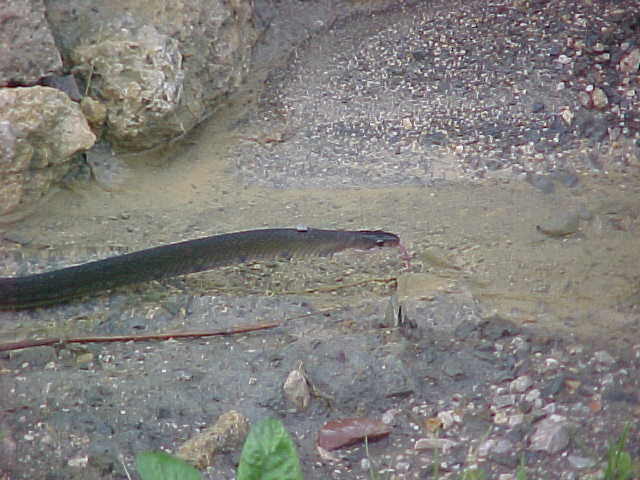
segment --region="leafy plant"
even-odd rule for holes
[[[161,451],[154,452],[150,451],[141,453],[136,456],[136,463],[138,472],[143,480],[201,480],[201,475],[199,471],[185,461]]]
[[[247,438],[242,451],[237,473],[237,480],[303,480],[299,458],[294,443],[280,421],[275,419],[266,419],[254,425]]]
[[[617,441],[609,446],[607,454],[607,466],[604,475],[604,480],[629,480],[633,477],[635,468],[630,455],[625,449],[630,427],[631,426],[627,425]]]
[[[474,468],[470,468],[465,470],[462,474],[461,479],[464,480],[486,480],[486,475],[484,471],[480,469]]]

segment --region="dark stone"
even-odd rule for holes
[[[608,135],[608,124],[605,119],[585,110],[579,110],[576,114],[574,122],[576,134],[580,137],[587,138],[595,142],[602,142]]]
[[[560,374],[554,378],[550,381],[545,384],[541,391],[542,395],[546,397],[551,397],[556,395],[561,392],[564,387],[566,378],[566,374]]]
[[[454,333],[454,338],[461,340],[465,340],[469,338],[478,330],[478,326],[476,323],[469,321],[463,321],[455,328]],[[477,334],[473,336],[477,338]]]
[[[50,347],[36,347],[32,348],[16,351],[12,356],[10,364],[12,368],[21,368],[21,364],[28,363],[30,367],[42,368],[49,362],[56,360],[55,348]]]
[[[500,169],[503,168],[504,164],[502,161],[493,159],[489,159],[486,163],[487,168],[492,171],[495,171]]]
[[[171,409],[166,407],[159,407],[158,410],[156,417],[159,420],[167,419],[171,417]]]
[[[550,194],[555,192],[555,186],[552,180],[548,176],[531,173],[527,173],[526,177],[526,181],[533,186],[544,193]]]
[[[520,333],[521,329],[511,322],[497,315],[495,315],[486,319],[481,326],[482,337],[492,341],[495,341],[501,338],[514,336]]]
[[[441,132],[435,132],[429,133],[422,134],[421,139],[420,137],[420,142],[423,146],[428,147],[435,145],[440,146],[447,146],[448,142],[447,136]]]
[[[415,61],[422,62],[427,58],[427,55],[425,51],[421,50],[416,50],[411,52],[411,54],[413,57]]]
[[[550,49],[549,51],[549,55],[555,57],[559,56],[562,52],[563,49],[561,45],[557,44],[553,44]]]
[[[575,173],[564,170],[558,170],[551,173],[551,178],[552,178],[560,182],[567,187],[571,188],[576,187],[579,183],[579,177]]]
[[[83,96],[79,89],[77,82],[74,75],[50,75],[42,78],[39,83],[43,86],[46,86],[60,90],[67,94],[71,100],[78,102],[82,99]]]
[[[539,113],[544,111],[545,110],[545,106],[544,103],[540,102],[534,102],[531,109],[533,113]]]
[[[447,359],[442,366],[442,371],[447,375],[452,378],[459,380],[465,377],[465,371],[464,367],[458,359],[452,358]]]
[[[640,402],[636,392],[631,392],[618,389],[614,389],[606,392],[603,396],[603,399],[612,402],[622,402],[627,403],[632,405],[636,405]]]

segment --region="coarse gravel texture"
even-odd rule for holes
[[[614,142],[624,138],[635,139],[640,127],[640,97],[637,76],[620,70],[619,62],[637,46],[640,35],[640,5],[636,2],[531,1],[509,2],[424,2],[415,8],[343,21],[295,52],[290,65],[273,73],[262,96],[262,109],[249,121],[249,130],[261,130],[262,136],[238,149],[237,172],[245,182],[277,188],[296,187],[422,184],[463,175],[484,176],[489,171],[510,169],[513,173],[624,168],[631,162],[626,150],[613,160],[614,165],[603,165],[601,155]],[[606,97],[606,104],[597,109],[590,98],[595,88]]]
[[[486,478],[513,479],[520,464],[530,479],[601,479],[608,444],[630,426],[628,452],[640,459],[637,418],[640,413],[640,260],[637,237],[640,227],[640,179],[636,124],[638,73],[617,68],[639,43],[637,2],[429,2],[340,23],[300,47],[289,66],[273,73],[255,105],[223,111],[213,124],[161,155],[124,162],[111,191],[87,186],[62,192],[35,217],[4,233],[0,239],[1,275],[19,275],[183,239],[252,228],[305,224],[327,228],[385,228],[398,233],[414,255],[408,267],[393,249],[366,254],[351,251],[333,258],[244,265],[125,289],[61,306],[25,312],[0,312],[0,343],[51,336],[150,334],[165,331],[208,331],[264,322],[284,321],[279,328],[248,334],[177,341],[68,344],[0,353],[0,479],[136,479],[134,455],[148,449],[174,451],[233,409],[253,423],[268,416],[279,418],[297,443],[306,479],[383,479],[462,478],[466,470],[480,467]],[[366,447],[360,444],[323,456],[314,445],[324,422],[354,416],[381,419],[393,426],[390,436]],[[302,367],[313,389],[309,409],[297,413],[283,396],[282,386],[290,371]],[[234,479],[240,445],[225,448],[202,473],[205,479]],[[603,101],[597,87],[607,94],[608,104],[599,111],[592,103]]]

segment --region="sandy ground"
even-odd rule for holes
[[[480,369],[472,355],[483,347],[456,329],[491,318],[515,329],[506,337],[524,335],[544,355],[580,345],[580,356],[568,357],[567,366],[601,348],[624,362],[631,378],[637,370],[633,361],[639,325],[639,252],[640,173],[637,156],[621,166],[619,159],[634,152],[631,140],[596,144],[591,140],[569,139],[535,165],[535,153],[518,163],[516,153],[497,155],[509,138],[482,136],[469,147],[486,144],[488,153],[484,158],[480,149],[468,158],[452,139],[432,145],[422,141],[430,117],[446,131],[447,121],[435,115],[445,99],[462,92],[443,89],[440,101],[417,102],[368,77],[375,45],[419,51],[411,34],[429,31],[419,21],[443,12],[435,7],[360,20],[355,29],[342,24],[300,49],[287,69],[274,73],[266,83],[250,84],[204,125],[170,147],[136,156],[90,155],[96,182],[70,184],[30,218],[4,232],[2,274],[10,276],[201,236],[253,228],[307,225],[321,228],[384,229],[398,234],[414,257],[407,268],[395,250],[372,253],[350,252],[333,258],[228,268],[33,312],[0,312],[0,334],[4,343],[32,337],[209,329],[276,320],[330,309],[314,321],[293,321],[275,332],[222,340],[105,345],[97,344],[77,352],[48,348],[24,350],[0,356],[5,465],[0,467],[6,478],[77,478],[124,478],[121,465],[144,448],[172,449],[226,410],[238,408],[253,421],[267,415],[285,418],[285,425],[297,434],[308,478],[367,478],[357,467],[362,451],[337,464],[318,461],[311,439],[324,420],[341,415],[374,415],[390,409],[407,410],[421,402],[447,404],[455,392],[471,392],[493,383],[508,362],[502,357]],[[285,373],[301,360],[337,403],[330,408],[318,401],[306,414],[290,414],[279,391]],[[393,296],[422,334],[397,341],[385,313]],[[409,447],[394,440],[376,448],[379,458],[388,458],[395,476],[402,473],[397,455]],[[512,119],[530,116],[531,105],[542,98],[543,86],[519,97]],[[209,478],[231,478],[237,450],[208,471]],[[329,377],[338,369],[348,376],[363,371],[366,388]],[[415,478],[431,466],[432,457],[413,461],[404,478]],[[554,110],[563,102],[574,107],[575,98],[553,94],[547,109]],[[562,74],[549,67],[540,71],[540,79],[554,83]],[[508,77],[523,90],[533,88],[524,74]],[[592,448],[606,444],[606,429],[598,427]],[[490,104],[506,93],[482,86]],[[545,459],[533,456],[530,467],[546,473]],[[619,426],[626,416],[603,417],[598,421]],[[528,63],[522,50],[520,68],[535,68],[539,59]],[[470,50],[467,67],[484,55]],[[344,352],[355,355],[350,363],[339,365]],[[407,75],[398,52],[397,75]],[[499,343],[502,339],[480,332],[480,338]],[[499,462],[487,470],[513,471]],[[416,370],[417,362],[425,362],[433,372]],[[354,82],[350,98],[339,89]],[[529,445],[526,434],[512,450]],[[464,454],[457,454],[451,463],[465,464]],[[421,384],[431,376],[441,379],[434,385]],[[597,150],[598,168],[587,161]],[[475,100],[467,98],[471,122]],[[629,415],[638,404],[636,398],[627,405]],[[488,161],[500,157],[500,169]],[[386,364],[386,375],[374,367]],[[585,415],[584,425],[597,425]]]

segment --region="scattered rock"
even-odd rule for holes
[[[48,74],[61,71],[63,65],[45,14],[45,6],[43,0],[14,0],[3,4],[0,33],[0,87],[13,86],[26,86],[36,84],[40,78]]]
[[[235,451],[241,448],[250,430],[250,425],[248,419],[239,413],[233,410],[225,413],[219,417],[215,424],[185,442],[177,451],[177,456],[182,459],[191,463],[198,468],[202,469],[213,465],[215,460],[215,456],[224,452]]]
[[[89,148],[94,144],[96,137],[91,131],[77,103],[73,102],[67,95],[59,90],[48,87],[35,86],[27,88],[0,88],[0,152],[3,160],[0,164],[0,215],[9,213],[19,208],[25,208],[36,203],[48,190],[50,186],[61,179],[72,167],[73,155]],[[39,105],[36,110],[32,105]]]
[[[619,65],[619,69],[624,73],[629,74],[637,72],[640,67],[640,48],[636,47],[624,54],[620,60]]]
[[[591,93],[591,98],[593,107],[599,110],[602,110],[607,107],[608,103],[609,103],[608,98],[606,94],[603,89],[599,88],[595,88]]]
[[[559,238],[574,234],[578,231],[580,223],[580,217],[578,213],[574,212],[569,212],[552,218],[535,227],[538,231],[548,236]]]
[[[390,426],[380,421],[367,418],[347,418],[328,422],[322,427],[318,434],[317,445],[323,449],[329,451],[348,446],[364,441],[365,437],[370,441],[375,441],[383,438],[389,435],[392,429]]]
[[[288,402],[294,406],[297,411],[302,411],[307,409],[309,405],[311,397],[309,385],[301,366],[299,368],[291,371],[286,380],[283,386],[284,394]]]
[[[440,450],[445,453],[452,448],[456,447],[459,443],[455,441],[443,438],[421,438],[416,441],[414,445],[414,449],[419,451],[422,450]]]
[[[570,464],[575,468],[580,470],[594,467],[596,465],[596,461],[591,458],[574,455],[568,455],[567,459]]]
[[[510,383],[509,390],[515,393],[524,393],[533,385],[533,381],[531,377],[527,375],[525,375],[517,378]]]
[[[83,72],[90,87],[90,95],[107,106],[109,125],[107,137],[117,149],[137,151],[147,149],[184,133],[180,126],[163,122],[169,115],[175,115],[184,89],[184,73],[182,69],[182,56],[177,39],[161,33],[152,25],[146,25],[139,28],[100,29],[94,36],[72,50],[72,58],[78,72]]]
[[[599,351],[594,354],[594,359],[599,363],[606,365],[612,365],[616,363],[616,360],[606,351]]]
[[[77,102],[81,101],[82,96],[75,78],[73,75],[50,75],[42,78],[40,81],[40,85],[58,89],[66,93],[70,99]]]
[[[557,415],[553,415],[540,421],[536,426],[535,430],[530,439],[530,445],[532,450],[543,451],[550,454],[554,454],[564,450],[569,445],[569,438],[568,425],[565,417]]]

